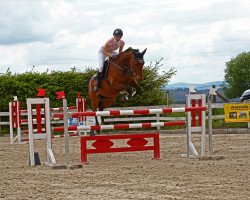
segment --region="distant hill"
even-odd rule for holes
[[[187,88],[180,88],[176,89],[168,90],[169,98],[170,99],[172,103],[179,104],[184,104],[185,102],[185,97],[188,93],[189,95],[189,89]],[[195,90],[198,92],[195,94],[204,94],[208,95],[209,93],[209,89],[206,89],[202,90]],[[216,96],[216,102],[220,103],[224,102],[224,101],[220,99],[220,98]],[[221,89],[217,89],[218,92],[223,95],[223,91]]]
[[[189,92],[189,86],[194,86],[196,91],[197,91],[197,94],[204,94],[208,95],[209,91],[213,84],[216,87],[218,92],[223,95],[223,92],[221,88],[223,81],[213,81],[215,82],[211,82],[203,84],[194,84],[182,82],[174,84],[167,85],[165,88],[166,91],[169,91],[169,97],[173,103],[185,103],[185,97]],[[223,102],[220,98],[216,97],[216,101],[219,102]]]
[[[189,86],[195,86],[195,89],[200,90],[208,90],[212,85],[216,85],[214,86],[219,89],[223,83],[223,81],[213,81],[215,82],[211,82],[202,84],[196,83],[198,84],[190,83],[180,82],[178,83],[167,85],[165,87],[166,90],[170,90],[181,89],[189,88]]]

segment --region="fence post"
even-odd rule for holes
[[[67,105],[67,101],[64,97],[63,100],[63,106],[64,122],[64,131],[65,147],[65,163],[67,167],[69,164],[69,142],[68,127],[68,116]]]
[[[209,154],[212,155],[213,153],[213,149],[212,134],[212,128],[213,130],[212,123],[212,100],[211,102],[212,95],[209,94],[208,99],[208,123],[209,139]]]
[[[12,122],[13,124],[12,119],[12,102],[9,102],[9,124],[10,138],[10,144],[14,144],[14,136]]]
[[[160,122],[160,115],[161,114],[157,113],[156,112],[157,122]],[[160,126],[157,126],[157,129],[158,131],[162,129],[161,128]]]

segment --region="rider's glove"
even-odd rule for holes
[[[118,57],[118,55],[116,55],[112,56],[113,59],[117,59]]]

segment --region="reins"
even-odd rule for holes
[[[131,67],[130,65],[129,67],[125,66],[121,66],[112,61],[108,61],[111,63],[115,66],[119,68],[119,69],[128,73],[126,73],[128,76],[133,75],[131,76],[136,76],[137,74],[134,69],[135,63],[135,59],[133,59],[133,66]],[[132,74],[130,73],[132,70]]]
[[[124,71],[125,71],[127,67],[126,66],[123,68],[112,61],[108,61],[120,69]]]

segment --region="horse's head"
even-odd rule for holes
[[[142,80],[142,74],[143,66],[145,62],[143,57],[146,52],[147,49],[146,48],[143,52],[139,52],[139,50],[138,49],[134,49],[130,48],[125,51],[125,52],[129,52],[129,83],[131,86],[138,87],[139,82]]]

